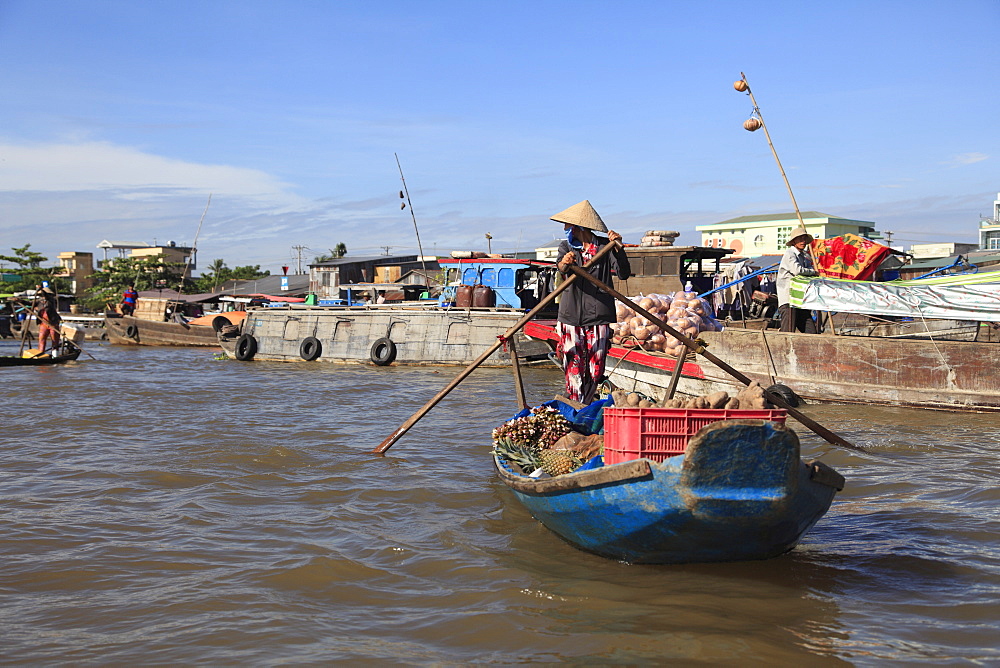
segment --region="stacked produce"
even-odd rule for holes
[[[695,338],[701,331],[720,331],[722,326],[715,319],[707,301],[698,297],[694,292],[678,291],[671,294],[654,294],[630,299],[636,304],[667,323],[670,327],[691,338]],[[638,346],[648,351],[659,351],[677,357],[685,345],[671,335],[664,333],[659,326],[619,301],[616,305],[618,322],[611,325],[612,342],[627,346]]]
[[[680,234],[675,231],[651,230],[646,232],[640,243],[640,247],[658,247],[673,246],[674,241]]]
[[[614,390],[612,394],[615,408],[643,408],[652,407],[694,409],[746,409],[757,410],[774,408],[764,395],[764,389],[757,381],[753,381],[750,385],[740,390],[735,397],[730,396],[728,392],[722,391],[695,397],[678,397],[655,404],[650,400],[635,392],[629,393],[619,389]],[[780,386],[773,386],[772,390]]]
[[[551,476],[559,475],[570,472],[584,463],[573,450],[553,448],[563,437],[572,431],[568,420],[558,411],[550,406],[539,406],[531,409],[528,415],[513,419],[493,430],[494,453],[503,458],[518,465],[523,471],[531,473],[540,468]]]

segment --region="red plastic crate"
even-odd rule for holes
[[[716,421],[732,419],[759,419],[784,424],[787,414],[785,409],[756,410],[748,409],[689,409],[667,408],[610,408],[604,408],[604,463],[608,465],[643,458],[659,461],[684,452],[690,438],[706,425]]]

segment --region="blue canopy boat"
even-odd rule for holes
[[[791,550],[829,508],[836,491],[843,489],[844,477],[822,462],[804,463],[800,457],[800,444],[796,433],[782,425],[762,420],[726,420],[708,424],[692,437],[684,453],[661,462],[639,459],[603,466],[599,456],[573,473],[537,479],[502,457],[493,456],[501,479],[543,525],[576,547],[603,556],[633,563],[673,563],[738,561],[770,558]]]

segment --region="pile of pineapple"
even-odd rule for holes
[[[522,417],[513,419],[493,430],[494,453],[500,457],[518,465],[523,471],[529,474],[541,469],[551,477],[571,472],[584,463],[574,451],[569,449],[554,448],[561,439],[572,431],[570,423],[559,411],[549,406],[538,406],[531,409],[529,414]]]

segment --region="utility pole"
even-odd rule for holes
[[[391,246],[381,246],[379,247],[385,250],[384,255],[388,256],[390,253]]]
[[[302,252],[308,248],[302,245],[296,245],[291,248],[297,253],[297,269],[296,274],[301,276],[302,272]]]
[[[891,247],[892,238],[893,232],[891,231],[886,231],[885,233],[886,245]]]

